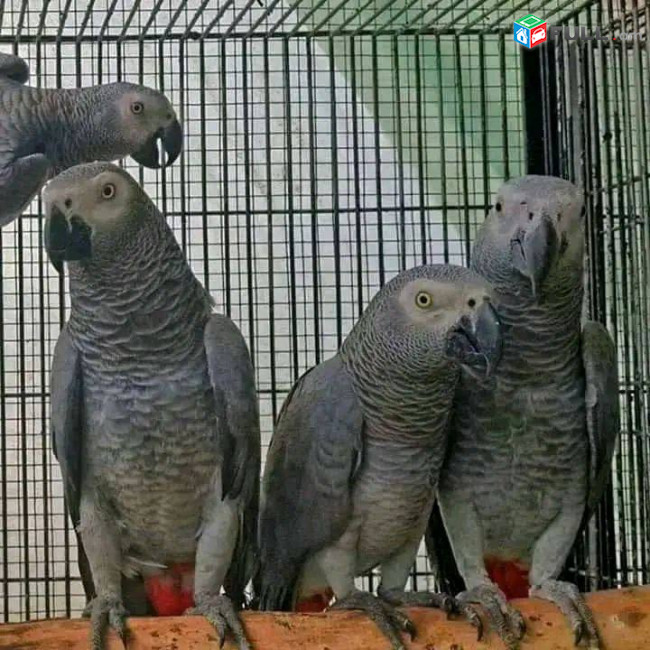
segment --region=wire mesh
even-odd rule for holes
[[[591,2],[539,2],[443,0],[387,0],[381,3],[349,0],[247,1],[91,0],[0,1],[0,46],[28,60],[34,85],[63,88],[128,79],[162,89],[177,109],[185,128],[185,151],[172,167],[157,173],[124,162],[167,216],[195,272],[246,335],[256,367],[264,444],[268,444],[275,416],[292,383],[308,367],[333,354],[376,289],[399,270],[423,262],[466,262],[473,234],[495,190],[505,178],[525,173],[530,161],[531,108],[523,102],[520,50],[511,37],[512,19],[533,11],[552,21],[608,20],[630,12],[623,6],[600,8]],[[557,93],[544,94],[543,118],[557,133],[544,150],[544,159],[589,188],[590,306],[615,331],[620,348],[625,432],[612,492],[598,519],[600,560],[588,564],[589,549],[579,548],[572,566],[582,576],[590,566],[613,585],[642,581],[648,544],[648,327],[647,135],[646,130],[648,54],[645,44],[626,49],[582,45],[571,60],[582,84],[570,85],[569,43],[562,41],[538,64],[546,84],[557,85]],[[63,509],[62,487],[48,436],[49,361],[67,306],[65,286],[44,259],[39,202],[35,202],[21,219],[0,231],[0,349],[0,621],[76,615],[84,605],[77,569],[73,535]],[[416,590],[431,585],[424,553],[419,556],[409,585]],[[590,105],[578,127],[567,91]]]

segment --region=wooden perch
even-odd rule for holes
[[[248,612],[242,616],[254,650],[389,650],[389,645],[367,618],[357,612],[339,612],[324,614],[276,614]],[[603,640],[603,650],[648,650],[650,646],[650,586],[596,593],[587,597],[594,614]],[[133,619],[129,620],[130,637],[128,650],[217,650],[219,646],[214,631],[206,621],[199,617]],[[89,625],[86,620],[53,620],[0,626],[0,650],[89,650]],[[440,612],[426,609],[413,609],[409,612],[419,632],[418,639],[406,646],[411,650],[478,650],[504,647],[493,633],[489,633],[484,641],[478,642],[470,625],[464,621],[448,620]],[[550,604],[537,600],[522,600],[514,603],[525,616],[528,628],[521,650],[574,650],[570,631],[558,610]],[[108,649],[123,650],[118,638],[111,632]],[[234,646],[228,642],[225,647],[234,650]]]

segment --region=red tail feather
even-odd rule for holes
[[[295,611],[302,613],[316,613],[323,612],[328,606],[334,595],[332,589],[328,589],[324,592],[322,592],[301,600],[296,604]]]
[[[493,557],[484,558],[486,569],[491,580],[498,585],[508,599],[523,598],[528,597],[529,587],[529,569],[528,567],[513,560],[503,560]]]
[[[194,574],[194,564],[175,564],[163,572],[146,578],[145,585],[147,596],[157,616],[180,616],[189,608],[194,606],[193,590]]]

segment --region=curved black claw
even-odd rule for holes
[[[116,597],[110,597],[98,596],[86,606],[90,608],[91,630],[91,644],[92,650],[103,650],[105,646],[104,642],[106,632],[109,626],[115,630],[121,639],[124,649],[127,646],[128,632],[126,625],[126,621],[128,614],[120,599]]]
[[[483,627],[481,623],[476,624],[476,618],[478,614],[473,608],[467,609],[472,604],[479,605],[484,609],[489,626],[494,629],[509,650],[515,650],[519,649],[519,643],[525,632],[526,627],[524,619],[520,612],[511,606],[497,586],[492,583],[487,583],[458,594],[457,599],[459,608],[478,630],[478,638],[481,639],[483,634]]]
[[[579,645],[582,641],[586,641],[586,647],[592,650],[599,650],[602,646],[593,616],[582,595],[574,584],[553,580],[547,580],[538,586],[531,588],[530,596],[540,598],[552,602],[559,608],[567,620],[573,632],[575,646]]]
[[[454,613],[457,613],[461,615],[476,629],[477,635],[477,641],[481,641],[484,633],[483,622],[476,608],[468,603],[463,603],[456,599],[454,600]]]
[[[218,635],[220,647],[224,647],[226,632],[230,631],[239,649],[240,650],[252,650],[246,636],[243,627],[231,600],[225,595],[205,595],[197,596],[195,606],[184,613],[187,615],[201,615],[205,617],[215,629]]]
[[[336,602],[330,609],[356,609],[364,611],[373,621],[384,635],[390,642],[393,650],[406,650],[399,633],[406,632],[413,640],[416,635],[416,629],[411,620],[402,612],[396,609],[392,605],[368,592],[356,590],[346,597]]]

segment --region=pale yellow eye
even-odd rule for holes
[[[107,200],[111,199],[115,196],[116,190],[115,185],[108,183],[103,186],[102,191],[102,197]]]
[[[422,309],[427,309],[433,306],[433,300],[432,295],[425,291],[421,291],[417,293],[415,298],[415,302],[418,307]]]
[[[144,108],[143,103],[139,101],[135,101],[131,106],[131,109],[134,114],[140,114],[143,112]]]

